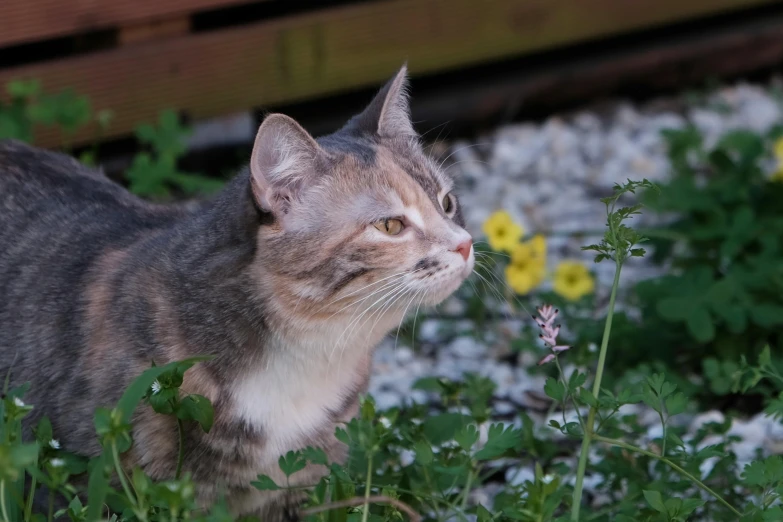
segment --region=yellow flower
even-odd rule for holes
[[[571,261],[563,261],[555,270],[553,280],[553,288],[556,293],[567,299],[574,301],[579,299],[583,296],[593,292],[595,283],[593,278],[586,266],[580,263]]]
[[[515,223],[508,212],[504,211],[497,211],[490,216],[485,222],[483,226],[483,230],[487,237],[490,247],[496,251],[506,251],[510,252],[518,242],[524,233],[522,227]]]
[[[505,271],[506,278],[510,288],[520,295],[525,295],[543,282],[545,275],[545,241],[543,236],[537,236],[527,242],[517,244],[511,252],[511,260]]]
[[[545,264],[546,258],[546,241],[545,237],[541,234],[536,234],[528,242],[532,250],[533,254],[537,257],[541,258],[541,262]]]
[[[779,181],[783,182],[783,136],[774,143],[773,147],[773,151],[778,163],[777,167],[771,178],[774,181]]]

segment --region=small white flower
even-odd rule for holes
[[[61,446],[58,440],[56,439],[51,439],[48,444],[51,448],[56,450],[61,448]]]
[[[180,487],[179,483],[174,482],[170,482],[166,484],[166,486],[169,490],[173,492],[177,492],[178,491]]]
[[[14,403],[17,407],[21,408],[25,407],[25,403],[19,398],[18,397],[14,397]]]
[[[57,468],[61,467],[65,465],[65,461],[63,459],[59,458],[54,458],[50,460],[50,465],[51,463],[52,467]]]
[[[546,483],[546,484],[550,483],[554,480],[555,476],[552,474],[546,474],[541,478],[542,482]]]
[[[381,418],[380,416],[379,422],[387,429],[389,429],[392,425],[391,421],[387,418],[388,417],[383,416]]]
[[[151,387],[152,393],[155,394],[159,393],[161,389],[161,386],[158,380],[156,380],[152,383]]]

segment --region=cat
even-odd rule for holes
[[[258,130],[248,165],[215,196],[192,206],[155,204],[139,199],[103,175],[62,154],[11,141],[0,141],[0,376],[10,372],[12,385],[32,383],[25,400],[35,405],[25,429],[46,414],[62,447],[91,457],[100,451],[92,420],[96,406],[112,407],[132,378],[151,366],[198,355],[214,357],[187,370],[181,392],[205,395],[215,407],[214,427],[206,434],[195,425],[186,427],[183,472],[193,476],[200,505],[207,506],[223,494],[233,516],[253,515],[270,522],[296,519],[301,495],[285,491],[259,492],[249,484],[261,473],[284,485],[277,459],[286,452],[312,446],[323,449],[331,461],[344,461],[347,448],[334,437],[335,428],[357,414],[359,396],[367,390],[373,349],[400,322],[411,305],[435,305],[450,296],[472,272],[475,257],[452,181],[425,153],[409,117],[407,67],[403,66],[364,109],[336,132],[316,139],[292,119],[279,113],[266,116]],[[133,446],[122,458],[125,468],[139,466],[155,480],[173,477],[179,450],[176,420],[140,405],[133,419]],[[310,465],[291,477],[290,485],[315,484],[327,468]]]

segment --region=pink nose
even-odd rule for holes
[[[464,260],[467,261],[470,254],[471,249],[472,245],[472,240],[469,239],[464,241],[457,246],[455,250],[456,252],[460,253]]]

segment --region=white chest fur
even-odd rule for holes
[[[333,430],[334,415],[343,405],[369,370],[369,347],[350,346],[332,351],[334,344],[330,342],[328,336],[294,343],[279,340],[272,346],[267,346],[267,356],[262,367],[250,371],[235,384],[233,392],[235,410],[241,418],[262,432],[265,441],[262,465],[268,464],[275,466],[279,457],[289,451],[303,448],[310,443],[311,437],[323,431],[325,426]]]

